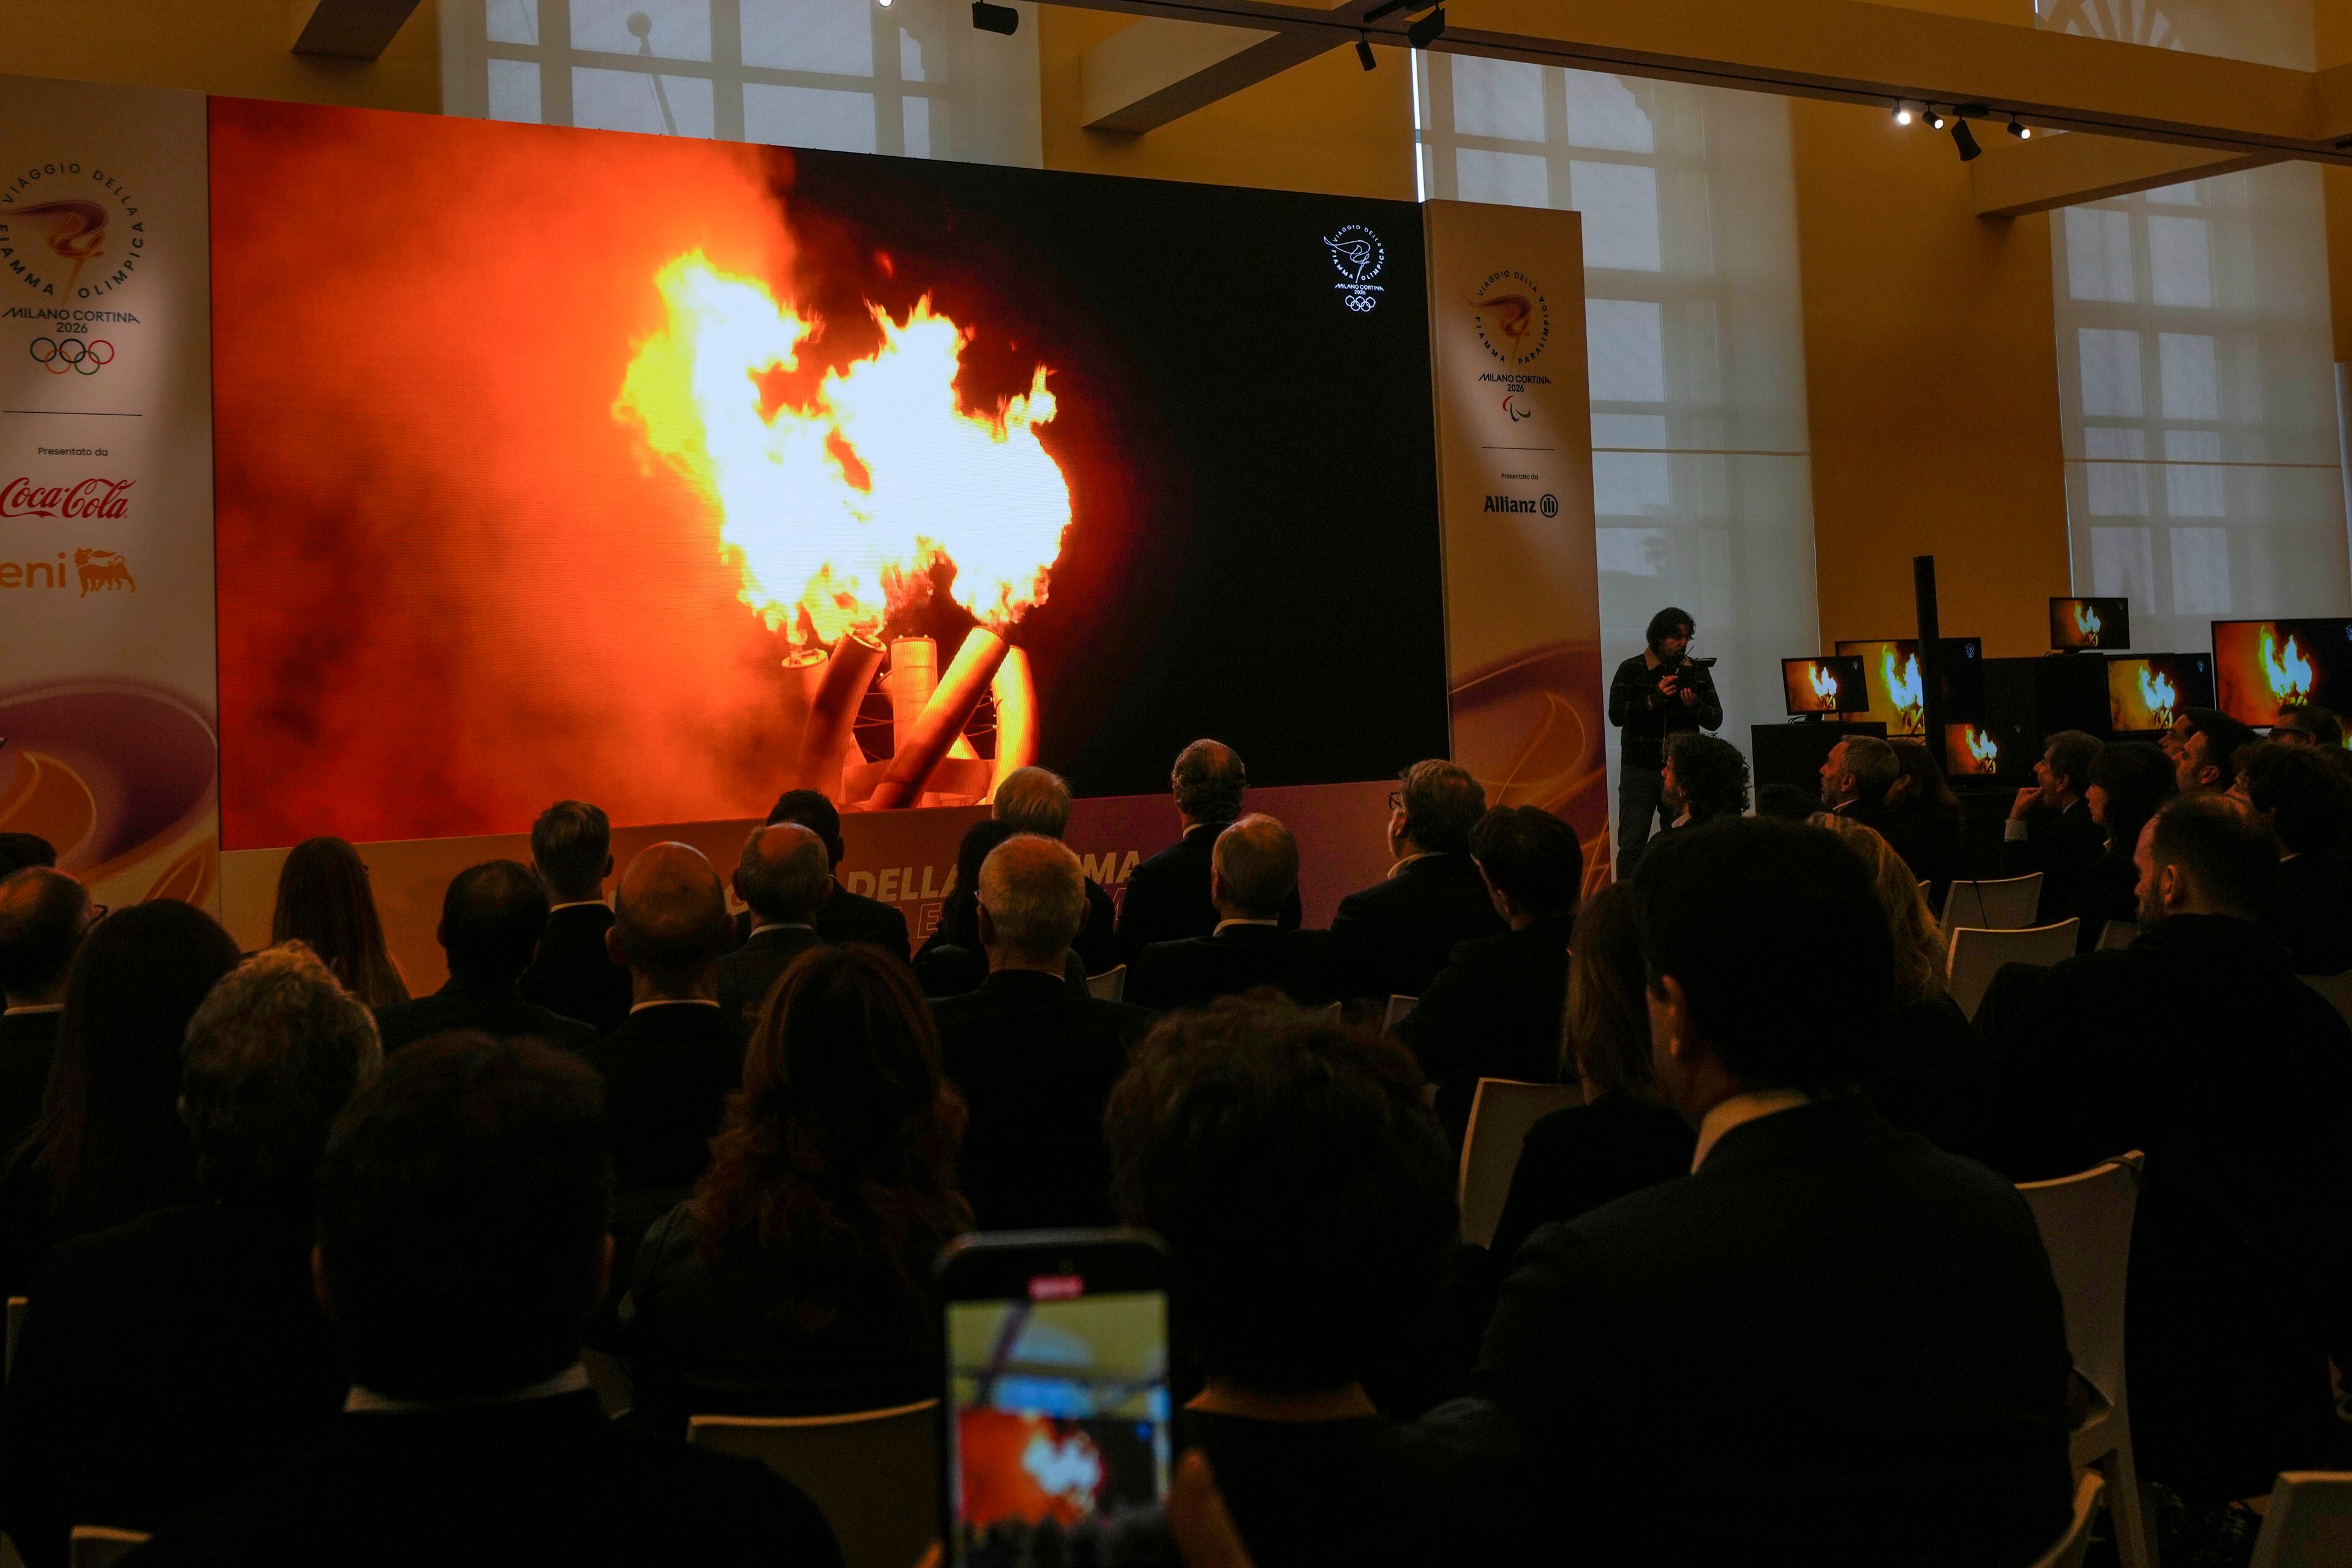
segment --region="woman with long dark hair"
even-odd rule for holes
[[[708,1169],[691,1197],[650,1228],[638,1253],[634,1289],[620,1309],[621,1348],[632,1369],[636,1420],[678,1431],[695,1413],[803,1415],[881,1407],[936,1397],[939,1328],[927,1301],[929,1268],[940,1247],[971,1224],[953,1173],[966,1111],[942,1070],[933,1016],[905,967],[875,948],[820,946],[795,959],[763,1007],[746,1053],[742,1090],[732,1098]]]
[[[160,900],[121,910],[91,927],[70,970],[41,1121],[15,1152],[0,1183],[0,1289],[24,1295],[35,1265],[58,1242],[191,1200],[195,1192],[193,1152],[178,1112],[184,1041],[189,1020],[215,983],[239,962],[236,944],[211,917],[187,904]]]
[[[365,865],[352,845],[338,837],[320,837],[302,841],[289,852],[280,869],[270,942],[273,946],[295,940],[305,942],[352,995],[373,1011],[410,1000],[408,990],[389,953]]]
[[[2134,858],[2141,830],[2166,801],[2178,793],[2177,772],[2158,746],[2144,742],[2121,742],[2103,746],[2091,761],[2085,799],[2093,820],[2105,831],[2106,849],[2084,874],[2078,952],[2092,952],[2100,942],[2104,927],[2112,921],[2135,925],[2137,920],[2137,868]]]

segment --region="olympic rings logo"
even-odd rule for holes
[[[113,345],[106,340],[53,339],[44,337],[34,339],[27,349],[32,358],[54,374],[63,374],[70,371],[84,375],[96,374],[99,369],[110,363],[115,353]]]

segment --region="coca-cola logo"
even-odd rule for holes
[[[128,494],[135,480],[90,478],[68,485],[42,486],[22,476],[0,486],[0,518],[41,517],[88,520],[121,519],[127,515]]]

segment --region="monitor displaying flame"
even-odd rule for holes
[[[2050,599],[2051,647],[2053,650],[2119,650],[2131,647],[2128,600],[2124,596],[2101,597],[2053,597]]]
[[[1974,725],[1948,725],[1947,755],[1947,772],[1952,775],[1990,776],[1999,773],[2001,753],[1998,741],[1991,733]]]
[[[1867,705],[1866,682],[1861,661],[1851,657],[1828,657],[1782,660],[1786,710],[1791,715],[1829,715],[1849,710],[1858,710]]]
[[[2153,734],[2169,730],[2183,709],[2211,705],[2213,693],[2210,660],[2203,655],[2153,654],[2136,656],[2110,656],[2105,662],[2108,701],[2108,731],[2116,735]]]
[[[2352,620],[2334,618],[2213,622],[2213,667],[2221,710],[2257,729],[2273,724],[2283,705],[2307,704],[2336,710],[2352,700]]]

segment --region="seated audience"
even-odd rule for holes
[[[990,818],[971,824],[961,839],[950,889],[942,906],[940,922],[915,954],[912,966],[926,996],[933,1000],[966,994],[978,989],[989,975],[988,957],[979,934],[977,889],[981,869],[989,853],[1020,831],[1001,819]],[[1065,978],[1074,994],[1088,994],[1086,966],[1074,951],[1065,958]]]
[[[614,919],[603,888],[614,868],[608,817],[601,807],[569,799],[551,805],[535,820],[530,836],[532,866],[549,899],[549,914],[534,961],[520,979],[523,998],[591,1026],[599,1037],[616,1029],[626,1017],[631,1000],[630,976],[608,954],[605,939]]]
[[[1488,811],[1471,832],[1470,849],[1507,931],[1463,942],[1392,1032],[1410,1047],[1435,1089],[1435,1110],[1452,1148],[1460,1148],[1480,1078],[1557,1082],[1560,1068],[1560,1020],[1569,981],[1569,948],[1584,873],[1582,848],[1574,830],[1558,817],[1531,805]],[[1698,739],[1721,747],[1727,743],[1685,733],[1667,740],[1667,768]]]
[[[1998,1115],[1990,1151],[2014,1180],[2059,1177],[2132,1149],[2147,1156],[2130,1249],[2126,1310],[2130,1410],[2138,1473],[2208,1507],[2265,1492],[2279,1470],[2319,1466],[2336,1428],[2328,1363],[2344,1361],[2352,1296],[2352,1035],[2329,1002],[2294,976],[2284,954],[2254,923],[2279,874],[2275,839],[2239,801],[2203,793],[2168,803],[2140,833],[2140,932],[2130,948],[2084,954],[2054,967],[2013,1020],[1991,1102]]]
[[[929,1273],[939,1249],[971,1224],[953,1176],[965,1109],[941,1072],[932,1015],[903,965],[877,952],[823,947],[791,971],[761,1016],[744,1061],[742,1093],[732,1099],[707,1169],[688,1199],[655,1224],[642,1243],[630,1295],[620,1309],[621,1350],[631,1366],[635,1419],[680,1434],[690,1414],[812,1415],[887,1407],[938,1397],[941,1346]]]
[[[2034,769],[2037,784],[2019,790],[2004,826],[2002,872],[2008,878],[2041,872],[2037,923],[2049,924],[2081,916],[2084,876],[2105,850],[2105,836],[2084,799],[2092,766],[2103,742],[2080,731],[2064,731],[2051,736]]]
[[[388,951],[366,868],[354,846],[336,837],[306,839],[289,851],[278,876],[270,941],[273,946],[297,941],[303,942],[351,994],[371,1009],[382,1009],[410,1000],[407,987]]]
[[[824,942],[814,926],[814,915],[825,900],[832,879],[827,847],[814,831],[796,824],[780,823],[756,829],[748,837],[731,878],[734,892],[748,907],[755,922],[744,945],[720,961],[718,973],[718,999],[720,1008],[750,1027],[769,991],[796,956]]]
[[[1139,1007],[1071,992],[1065,968],[1069,947],[1087,918],[1085,879],[1078,858],[1056,839],[1019,833],[989,853],[977,880],[977,923],[991,973],[976,992],[936,1004],[943,1065],[971,1110],[961,1163],[961,1184],[982,1230],[1003,1230],[1105,1224],[1109,1221],[1108,1171],[1102,1142],[1103,1105],[1153,1015]]]
[[[2139,834],[2148,818],[2179,791],[2174,765],[2157,745],[2145,742],[2120,742],[2104,745],[2092,759],[2084,804],[2104,835],[2104,852],[2083,874],[2078,952],[2095,951],[2111,921],[2130,925],[2137,921],[2138,872],[2135,858]]]
[[[72,877],[44,868],[27,868],[0,879],[0,998],[6,1009],[0,1016],[0,1159],[16,1148],[38,1121],[54,1053],[70,966],[92,919],[92,908],[84,887]]]
[[[1405,769],[1399,791],[1391,795],[1387,846],[1394,862],[1381,883],[1349,895],[1340,902],[1332,925],[1350,996],[1419,996],[1444,966],[1457,943],[1506,931],[1470,851],[1470,832],[1486,812],[1486,791],[1467,771],[1449,762],[1431,759]]]
[[[1875,828],[1890,820],[1885,800],[1900,775],[1899,762],[1892,747],[1884,740],[1869,736],[1849,736],[1833,745],[1821,770],[1822,805],[1830,813]]]
[[[55,868],[58,860],[57,852],[47,840],[37,835],[25,832],[0,832],[0,879],[25,868]]]
[[[646,1228],[686,1196],[706,1169],[729,1095],[741,1084],[748,1021],[719,1005],[716,969],[730,937],[724,890],[706,858],[688,845],[667,841],[648,847],[631,859],[615,890],[615,923],[606,937],[611,955],[632,974],[634,1004],[623,1027],[588,1047],[584,1057],[606,1085],[606,1122],[613,1136],[615,1200],[612,1228],[619,1249],[612,1302],[617,1303]]]
[[[1017,832],[1061,840],[1066,834],[1071,811],[1071,795],[1063,778],[1043,768],[1026,767],[1013,771],[997,785],[993,798],[993,816]],[[1087,906],[1085,924],[1070,946],[1090,975],[1103,973],[1118,964],[1115,932],[1116,907],[1108,893],[1089,876],[1083,881]]]
[[[1223,830],[1240,817],[1248,778],[1241,758],[1231,748],[1213,740],[1199,740],[1185,747],[1174,763],[1171,782],[1183,829],[1178,843],[1139,862],[1128,877],[1119,907],[1116,936],[1118,961],[1133,969],[1150,944],[1208,937],[1225,918],[1214,904],[1211,884],[1213,848]],[[1303,918],[1294,879],[1293,890],[1277,917],[1282,929],[1297,929]]]
[[[1824,803],[1818,795],[1784,782],[1764,784],[1756,792],[1756,815],[1801,822],[1825,810]]]
[[[1210,897],[1219,918],[1211,931],[1199,936],[1153,942],[1136,961],[1125,991],[1127,1000],[1158,1011],[1202,1006],[1220,996],[1242,994],[1262,986],[1273,987],[1304,1006],[1323,1006],[1339,998],[1334,941],[1328,931],[1282,929],[1283,911],[1297,909],[1297,849],[1288,828],[1271,816],[1253,813],[1214,833]]]
[[[1566,1004],[1563,1065],[1582,1086],[1583,1103],[1540,1117],[1528,1131],[1489,1250],[1500,1271],[1506,1271],[1523,1243],[1542,1225],[1570,1220],[1633,1192],[1685,1175],[1690,1171],[1696,1135],[1680,1114],[1664,1102],[1654,1074],[1643,968],[1632,887],[1619,883],[1603,889],[1588,901],[1575,921]]]
[[[189,1020],[215,982],[239,962],[236,942],[207,914],[182,902],[162,900],[128,907],[89,928],[68,973],[39,1122],[16,1149],[0,1181],[0,1295],[25,1295],[35,1265],[59,1241],[127,1223],[157,1209],[190,1201],[195,1191],[193,1156],[177,1107],[181,1092],[181,1055]]]
[[[152,1531],[248,1479],[295,1458],[326,1433],[347,1392],[340,1352],[310,1288],[312,1177],[335,1117],[382,1063],[373,1017],[302,944],[289,942],[249,958],[215,986],[188,1024],[181,1101],[202,1199],[63,1243],[38,1268],[0,1420],[0,1521],[33,1568],[67,1563],[69,1532],[78,1523]]]
[[[2308,704],[2292,703],[2280,706],[2269,738],[2284,743],[2312,747],[2327,753],[2344,749],[2345,733],[2340,717],[2326,709]]]
[[[1432,1290],[1456,1225],[1451,1163],[1407,1053],[1369,1033],[1265,999],[1230,998],[1154,1028],[1114,1093],[1106,1120],[1120,1217],[1161,1235],[1169,1247],[1177,1352],[1206,1383],[1177,1416],[1178,1437],[1212,1458],[1243,1542],[1260,1568],[1330,1563],[1419,1565],[1483,1562],[1472,1495],[1476,1477],[1429,1434],[1381,1415],[1364,1387],[1368,1373]]]
[[[1669,736],[1664,744],[1661,785],[1667,832],[1687,828],[1721,817],[1741,816],[1748,810],[1749,774],[1747,760],[1733,743],[1698,731],[1684,731]]]
[[[610,1144],[595,1074],[575,1059],[537,1043],[467,1033],[433,1038],[395,1055],[340,1120],[318,1174],[316,1289],[344,1355],[352,1389],[326,1439],[304,1457],[168,1525],[128,1561],[146,1564],[484,1563],[836,1565],[842,1561],[829,1528],[800,1489],[755,1461],[712,1453],[606,1418],[580,1361],[580,1328],[605,1287],[609,1263]]]
[[[2234,783],[2234,753],[2257,738],[2251,728],[2218,710],[2200,708],[2182,709],[2169,731],[2158,742],[2174,761],[2179,791],[2183,794],[2225,794]]]
[[[1940,908],[1950,881],[1968,873],[1960,806],[1929,748],[1916,741],[1889,742],[1897,762],[1897,776],[1885,796],[1886,822],[1879,830],[1917,879],[1927,880],[1930,908]]]
[[[767,826],[788,823],[809,828],[824,842],[827,856],[827,887],[812,921],[820,938],[835,945],[860,942],[879,947],[906,963],[910,953],[906,915],[895,906],[852,891],[841,884],[837,871],[845,855],[838,809],[822,791],[797,788],[782,794],[768,816]],[[747,940],[757,917],[749,910],[739,920],[737,945]]]
[[[480,1031],[498,1038],[537,1037],[558,1048],[579,1051],[597,1038],[593,1026],[523,999],[518,983],[530,966],[548,918],[548,898],[530,869],[513,860],[494,860],[466,868],[455,877],[446,893],[436,937],[446,956],[449,978],[437,992],[377,1011],[383,1048],[390,1053],[428,1035],[457,1029]]]
[[[2060,1300],[2034,1219],[2019,1194],[1990,1172],[1889,1127],[1852,1088],[1891,1009],[1892,941],[1864,867],[1832,834],[1806,825],[1738,818],[1669,837],[1645,854],[1635,888],[1658,1079],[1668,1100],[1698,1127],[1696,1172],[1539,1231],[1522,1247],[1486,1341],[1472,1402],[1433,1413],[1429,1423],[1475,1444],[1516,1436],[1539,1476],[1549,1554],[1591,1563],[2026,1565],[2054,1542],[2070,1516],[2068,1359]],[[1810,984],[1833,953],[1834,977]]]
[[[2334,975],[2352,968],[2352,877],[2340,850],[2347,822],[2352,820],[2352,784],[2342,768],[2315,748],[2279,742],[2259,742],[2241,749],[2232,759],[2237,779],[2232,790],[2274,834],[2281,847],[2282,862],[2273,893],[2259,912],[2258,924],[2286,949],[2296,973]]]

